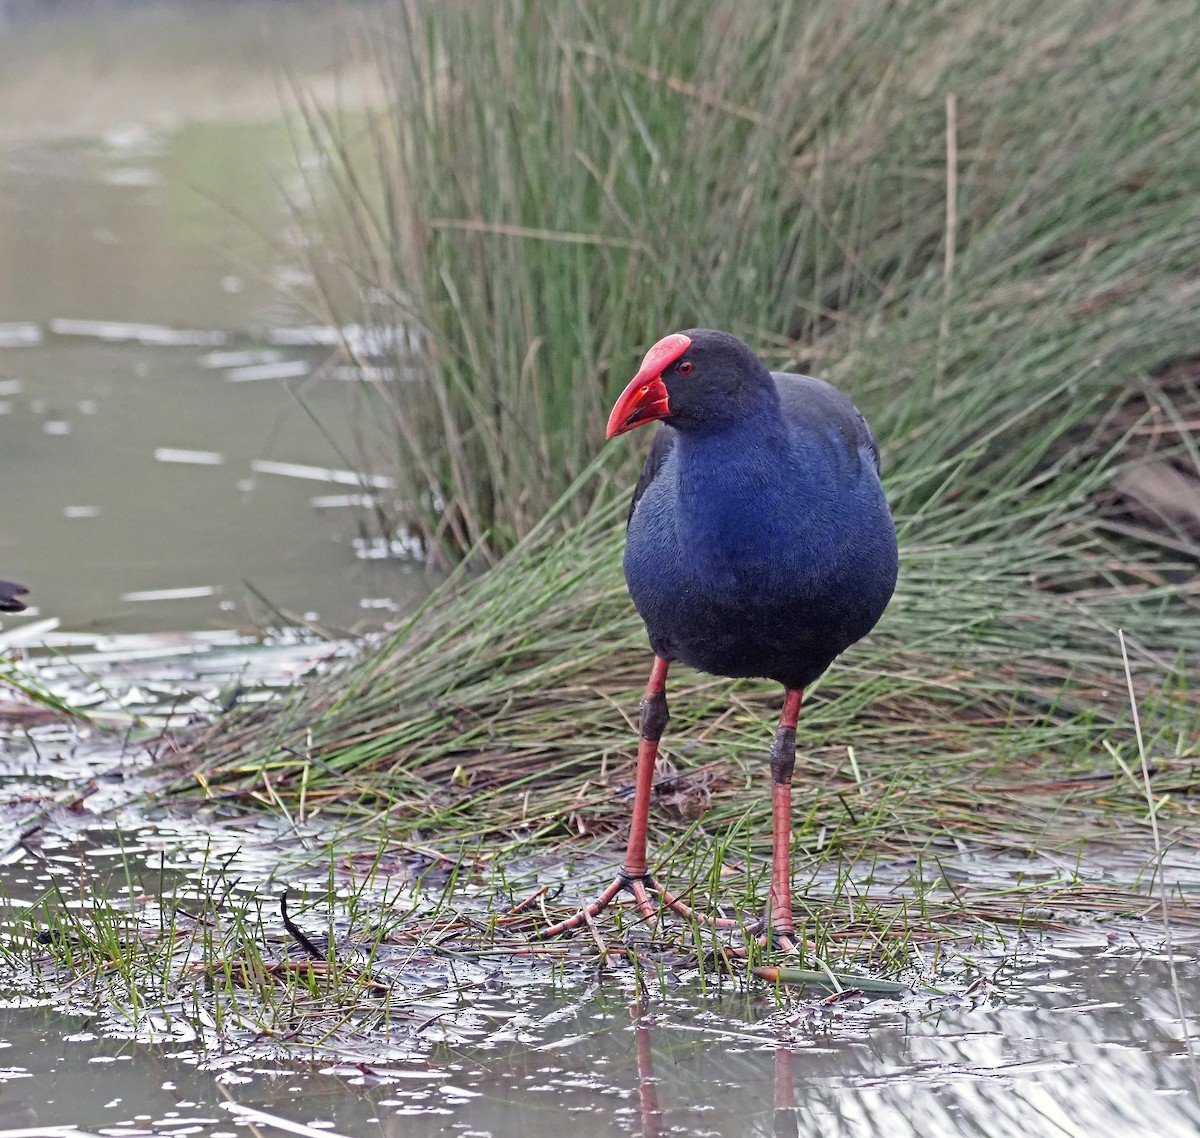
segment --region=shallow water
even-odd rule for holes
[[[148,954],[161,921],[184,927],[200,914],[240,911],[268,959],[297,959],[279,917],[278,896],[290,892],[293,918],[312,936],[332,927],[344,961],[377,916],[405,912],[374,950],[371,973],[390,990],[384,1019],[375,1000],[321,1010],[305,999],[280,1009],[249,995],[222,1001],[198,981],[175,980],[163,996],[136,1007],[111,999],[113,972],[67,977],[53,945],[26,947],[0,968],[0,1127],[74,1125],[108,1135],[240,1133],[252,1122],[270,1133],[279,1119],[341,1134],[590,1135],[1044,1135],[1193,1134],[1200,1125],[1196,1058],[1182,1031],[1200,1034],[1192,989],[1200,952],[1200,932],[1191,921],[1174,928],[1171,953],[1153,900],[1119,908],[1056,910],[1050,928],[1038,928],[1032,901],[1026,924],[972,927],[906,974],[914,990],[895,997],[844,996],[696,974],[685,958],[650,957],[643,984],[620,958],[598,973],[583,936],[574,955],[553,962],[473,951],[465,941],[434,952],[408,928],[440,905],[448,874],[411,846],[384,847],[331,820],[242,815],[217,801],[196,812],[161,797],[161,764],[141,748],[43,723],[23,742],[11,736],[0,770],[0,890],[14,915],[56,888],[68,908],[110,897],[115,912],[138,913],[123,935],[142,928]],[[217,697],[224,663],[238,657],[249,691],[263,691],[339,649],[334,644],[298,641],[257,647],[213,636],[113,638],[82,648],[44,673],[64,695],[100,691],[99,712],[116,717],[124,708],[161,723]],[[1129,850],[1084,851],[1071,866],[1014,851],[1005,859],[947,852],[938,871],[964,893],[1081,879],[1101,885],[1132,882],[1141,867]],[[856,883],[857,904],[883,903],[912,867],[875,865],[872,885]],[[1180,849],[1169,863],[1173,891],[1187,897],[1200,889],[1200,861]],[[465,911],[485,912],[496,890],[486,872],[460,886]],[[512,866],[509,895],[560,875],[560,866]],[[602,859],[577,868],[571,884],[585,893],[612,870]]]
[[[335,628],[371,627],[410,605],[427,588],[416,566],[376,558],[355,544],[367,514],[352,503],[363,495],[344,377],[328,347],[304,342],[329,334],[314,315],[309,277],[289,202],[304,199],[291,137],[280,115],[272,55],[288,60],[299,82],[319,88],[350,65],[319,5],[285,19],[277,2],[228,5],[68,5],[62,15],[14,23],[0,33],[0,475],[7,490],[0,534],[0,574],[30,585],[37,612],[70,628],[151,629],[279,625],[286,616]],[[261,29],[282,21],[288,31],[261,47]]]
[[[32,585],[37,611],[6,623],[0,638],[48,641],[39,676],[111,729],[103,735],[27,718],[11,724],[0,752],[0,898],[15,915],[56,889],[73,906],[104,896],[151,922],[227,896],[250,913],[270,955],[288,959],[277,897],[286,886],[302,926],[344,931],[351,902],[371,911],[432,905],[447,876],[412,849],[383,850],[390,874],[364,883],[344,848],[373,842],[312,820],[236,816],[213,803],[199,813],[141,796],[161,789],[156,756],[139,745],[143,730],[211,714],[231,697],[260,698],[350,648],[294,632],[261,644],[234,630],[281,621],[264,602],[335,628],[374,624],[427,589],[415,565],[360,556],[356,507],[328,504],[360,489],[318,475],[351,467],[343,382],[311,335],[303,257],[290,235],[286,195],[296,184],[273,75],[257,39],[261,22],[291,8],[276,42],[299,78],[321,90],[346,63],[321,4],[36,5],[1,1],[0,100],[0,474],[6,488],[0,571]],[[360,1019],[223,1023],[199,981],[145,1007],[105,1003],[102,976],[64,985],[50,945],[0,960],[0,1129],[72,1126],[109,1135],[273,1133],[271,1115],[344,1135],[585,1135],[1194,1135],[1200,1127],[1195,1020],[1196,931],[1174,930],[1174,976],[1151,897],[1138,917],[1083,913],[1050,929],[970,929],[941,957],[940,990],[884,999],[783,992],[666,967],[641,989],[632,970],[427,953],[415,963],[401,923],[376,963],[398,994],[387,1024]],[[960,886],[999,889],[1070,876],[1079,866],[960,852],[940,867]],[[1151,856],[1145,848],[1103,852],[1087,878],[1133,887]],[[1200,864],[1179,849],[1166,862],[1173,888],[1190,897],[1200,888]],[[481,877],[463,890],[483,905],[492,887]]]
[[[341,1060],[270,1057],[245,1043],[231,1055],[199,1054],[192,1043],[135,1044],[81,1014],[66,1017],[32,997],[10,996],[0,1010],[0,1036],[8,1045],[0,1072],[0,1126],[78,1124],[105,1134],[229,1133],[235,1104],[347,1134],[544,1134],[747,1135],[766,1134],[1023,1135],[1194,1134],[1200,1125],[1195,1064],[1179,1040],[1169,970],[1160,956],[1128,948],[1029,950],[988,995],[971,1000],[799,1002],[779,1007],[770,993],[700,991],[692,984],[637,1006],[629,977],[496,985],[444,1039],[435,1025],[384,1049],[377,1036]]]
[[[1195,1061],[1180,1033],[1178,990],[1156,921],[1125,919],[1084,923],[1054,935],[1016,935],[1008,945],[959,943],[938,973],[939,992],[924,988],[893,998],[776,992],[768,985],[698,978],[685,968],[666,968],[639,985],[632,969],[618,962],[601,973],[580,959],[559,966],[457,953],[418,955],[399,942],[376,953],[373,968],[398,994],[387,1024],[353,1024],[354,1013],[296,1018],[287,1031],[256,1029],[250,1001],[245,1022],[214,1028],[216,1001],[181,990],[160,1005],[114,1007],[89,993],[89,981],[56,987],[50,950],[41,949],[42,982],[20,969],[13,971],[0,1012],[0,1101],[13,1125],[79,1124],[102,1134],[229,1133],[241,1108],[347,1134],[554,1134],[739,1135],[776,1134],[1017,1135],[1192,1134],[1200,1124]],[[28,856],[0,873],[12,905],[30,901],[56,880],[69,900],[81,875],[119,906],[134,896],[152,927],[155,896],[195,912],[218,878],[257,912],[277,959],[289,955],[274,901],[284,881],[293,892],[293,916],[312,933],[324,926],[320,908],[304,909],[306,893],[322,897],[331,835],[318,827],[207,814],[199,819],[128,803],[153,771],[142,755],[92,754],[101,801],[45,813]],[[356,884],[343,863],[341,896],[362,899],[374,889],[404,909],[421,893],[399,861],[391,879]],[[1189,1005],[1200,939],[1191,929],[1175,932],[1174,965]],[[38,777],[31,768],[21,796],[25,811]],[[442,883],[425,876],[424,887],[436,896]]]

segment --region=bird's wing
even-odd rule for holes
[[[872,456],[876,472],[880,472],[880,460],[879,449],[866,420],[846,395],[826,382],[812,377],[798,374],[773,372],[772,377],[776,382],[785,414],[798,423],[814,416],[836,428],[849,443],[860,449],[865,447]]]
[[[0,612],[22,612],[26,607],[18,598],[29,591],[21,585],[5,581],[0,581]]]
[[[634,490],[626,523],[631,519],[639,501],[652,483],[664,464],[674,444],[677,433],[673,428],[665,425],[659,427]]]

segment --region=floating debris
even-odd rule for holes
[[[421,350],[421,331],[414,326],[394,325],[366,326],[359,324],[349,324],[344,326],[314,325],[272,329],[267,335],[271,343],[282,346],[319,346],[336,347],[344,345],[354,356],[367,357],[398,353],[416,354]]]
[[[309,374],[312,366],[305,360],[283,360],[281,361],[256,364],[233,368],[226,372],[226,379],[230,382],[245,382],[303,377]]]
[[[343,494],[341,495],[328,495],[316,496],[310,499],[310,504],[313,508],[320,509],[356,507],[371,508],[377,505],[378,500],[374,495],[364,494]]]
[[[36,644],[45,643],[47,634],[58,628],[60,621],[56,618],[46,618],[5,630],[0,636],[0,652],[8,652],[15,648]],[[27,616],[36,615],[37,610],[29,606],[22,615]]]
[[[375,610],[384,610],[392,612],[397,612],[401,611],[401,607],[393,598],[387,597],[374,598],[364,597],[359,600],[360,607],[364,609]]]
[[[0,323],[0,348],[12,348],[36,346],[42,342],[42,330],[37,324],[24,322],[17,323]],[[19,391],[19,381],[5,381],[16,383]]]
[[[154,450],[154,459],[159,462],[204,465],[220,465],[224,463],[224,455],[218,452],[161,447]]]
[[[214,351],[204,354],[197,362],[200,367],[207,369],[217,369],[238,368],[276,362],[283,358],[282,353],[271,349],[252,349],[250,350],[232,350]]]
[[[213,586],[200,586],[128,592],[121,595],[121,600],[130,603],[137,603],[188,599],[209,597],[215,594],[216,590]]]
[[[174,329],[162,325],[93,320],[56,318],[50,321],[49,330],[56,335],[94,338],[107,342],[127,342],[131,341],[154,346],[196,346],[219,345],[226,342],[227,337],[224,332],[212,330],[196,330]]]
[[[781,966],[762,966],[750,969],[754,976],[772,983],[791,984],[829,988],[839,992],[854,992],[881,995],[899,995],[912,990],[913,985],[898,981],[867,976],[851,973]]]
[[[266,460],[254,460],[251,464],[251,469],[257,473],[275,474],[288,477],[385,489],[395,488],[395,480],[387,476],[366,474],[367,473],[325,468],[315,466]]]
[[[355,538],[353,542],[355,557],[367,561],[391,559],[408,560],[424,558],[425,548],[419,536],[408,531],[403,531],[391,536],[378,535],[368,538]]]

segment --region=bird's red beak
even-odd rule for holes
[[[661,378],[662,372],[680,357],[692,343],[689,337],[676,333],[665,337],[652,346],[646,354],[636,375],[619,397],[611,413],[606,430],[606,438],[610,439],[646,422],[670,417],[672,413],[668,401],[668,392]]]

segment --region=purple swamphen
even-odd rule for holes
[[[544,938],[580,925],[628,889],[646,918],[654,916],[653,892],[669,907],[717,926],[734,927],[735,921],[698,915],[654,880],[646,858],[647,819],[659,739],[668,720],[664,681],[673,660],[722,676],[771,678],[785,687],[783,710],[770,754],[773,789],[773,862],[769,909],[756,931],[786,949],[795,950],[790,878],[791,791],[796,729],[804,688],[821,675],[837,656],[873,629],[892,596],[897,574],[897,535],[880,480],[877,446],[863,417],[847,397],[820,379],[772,372],[735,336],[704,328],[669,335],[649,349],[637,374],[615,403],[607,428],[608,439],[652,420],[663,420],[633,494],[623,566],[632,598],[646,625],[655,660],[641,708],[635,799],[625,862],[616,879],[587,910],[542,932]]]

